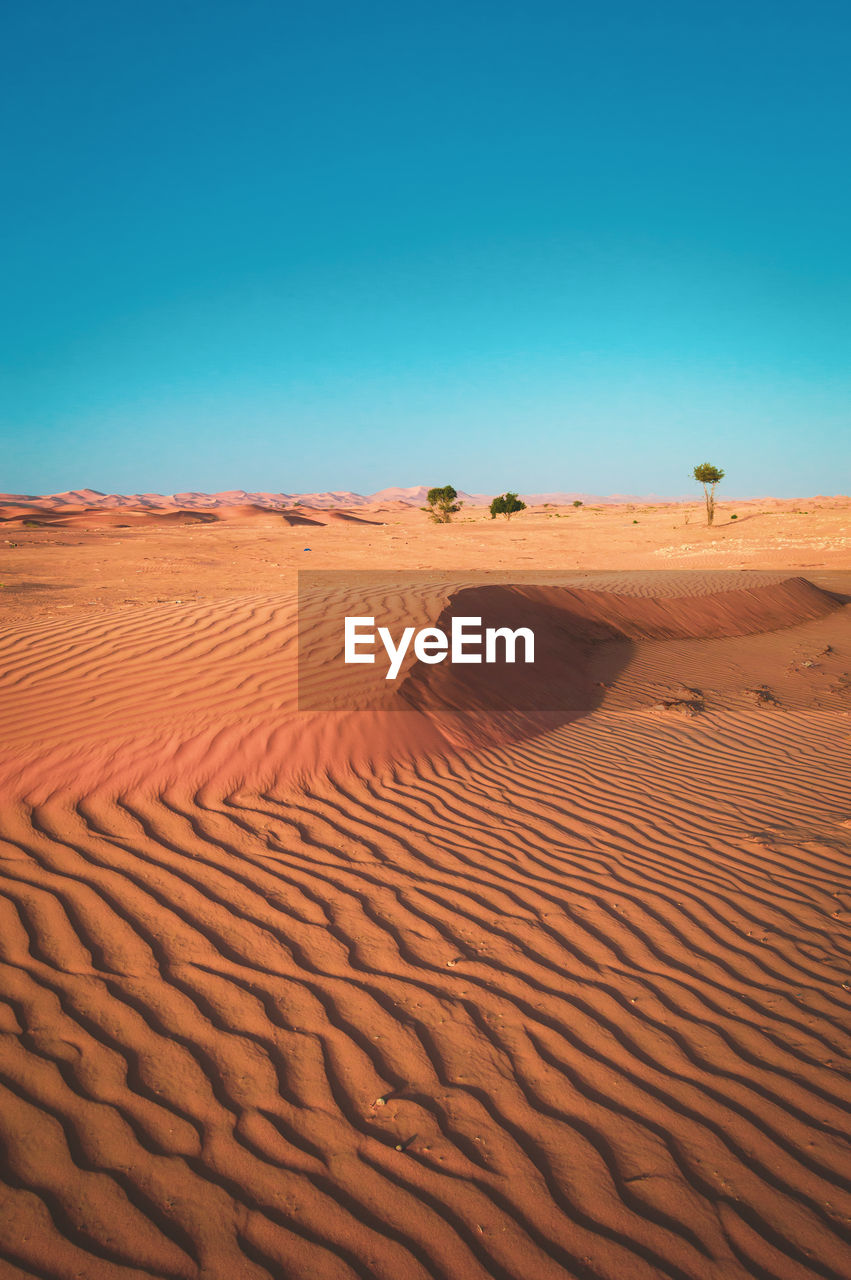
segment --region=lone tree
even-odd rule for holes
[[[522,510],[526,509],[526,504],[518,498],[517,494],[512,492],[508,492],[493,499],[490,505],[490,513],[492,520],[498,515],[505,515],[507,519],[510,519],[511,515]]]
[[[429,490],[427,496],[427,507],[422,509],[427,511],[434,522],[439,523],[449,523],[454,515],[461,509],[462,503],[457,502],[457,492],[453,486],[449,485],[442,487],[436,487]]]
[[[705,501],[707,517],[707,525],[711,526],[714,518],[715,504],[714,491],[717,484],[724,478],[725,471],[705,462],[694,467],[693,474],[695,479],[704,486]]]

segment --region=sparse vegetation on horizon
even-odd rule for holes
[[[725,473],[723,469],[718,468],[707,462],[694,466],[693,473],[695,480],[703,484],[708,527],[713,524],[715,508],[714,490],[717,485],[724,477]]]

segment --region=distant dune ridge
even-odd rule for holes
[[[318,526],[342,522],[382,523],[380,516],[416,512],[426,504],[427,486],[408,487],[390,487],[365,496],[349,491],[309,493],[276,493],[233,490],[210,494],[193,491],[168,495],[151,493],[128,495],[106,494],[88,487],[51,495],[0,494],[0,524],[92,528],[129,528],[178,523],[250,522],[280,515],[289,526]],[[636,495],[553,492],[521,495],[529,512],[546,508],[569,507],[577,503],[585,507],[604,507],[614,510],[623,505],[664,505],[675,502],[697,502],[700,495],[691,494],[674,499],[651,495]],[[462,493],[457,494],[465,510],[480,513],[489,505],[493,495]],[[805,501],[831,504],[844,499],[819,497]],[[777,499],[759,500],[776,507]]]
[[[213,494],[190,492],[163,495],[150,493],[131,495],[105,494],[92,489],[79,489],[51,495],[0,494],[0,507],[24,507],[47,510],[68,508],[91,510],[128,508],[158,510],[212,510],[229,507],[253,505],[265,509],[279,510],[283,507],[299,506],[315,509],[371,507],[378,505],[393,508],[422,507],[426,501],[428,487],[423,485],[408,488],[390,487],[365,496],[351,491],[305,493],[226,491]],[[587,504],[618,504],[622,503],[685,500],[665,498],[654,495],[598,495],[580,492],[553,492],[521,495],[529,505],[566,505],[577,500]],[[467,506],[480,507],[489,505],[494,494],[472,494],[460,491],[457,498]]]
[[[209,523],[259,520],[281,515],[288,526],[320,526],[332,523],[381,523],[368,517],[416,510],[426,503],[427,487],[390,488],[365,496],[348,491],[296,494],[250,493],[240,489],[212,494],[189,492],[165,495],[147,493],[131,495],[105,494],[89,488],[42,496],[0,494],[0,524],[61,527],[110,528],[130,528],[173,523]],[[573,502],[574,495],[529,495],[529,505]],[[459,494],[466,507],[482,509],[490,503],[489,495]],[[613,497],[594,499],[585,494],[581,501],[607,503],[627,500]]]

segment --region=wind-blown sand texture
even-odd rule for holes
[[[81,532],[62,547],[43,529],[24,530],[0,653],[0,1276],[143,1277],[496,1280],[850,1277],[848,1124],[851,662],[848,621],[849,576],[833,571],[616,572],[582,569],[568,583],[570,615],[587,649],[583,704],[557,724],[463,745],[421,709],[297,713],[293,574],[306,531],[251,527],[245,542],[193,541],[241,536],[238,526],[137,531],[123,549]],[[489,525],[424,531],[418,549],[458,571],[417,606],[433,619],[471,580]],[[323,555],[361,566],[400,558],[367,542],[385,531],[340,524]],[[125,601],[119,574],[152,558],[137,603]],[[273,536],[284,541],[277,578],[266,564]],[[95,570],[106,590],[90,604]],[[558,558],[541,533],[542,560]]]

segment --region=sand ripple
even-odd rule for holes
[[[271,599],[206,610],[145,609],[114,626],[44,627],[4,640],[6,764],[0,854],[0,1275],[119,1279],[143,1276],[344,1280],[535,1280],[849,1277],[849,913],[851,901],[847,700],[830,664],[848,660],[845,610],[812,608],[781,631],[646,645],[600,708],[542,735],[479,752],[418,752],[399,765],[353,766],[339,753],[297,778],[269,765],[293,750],[291,673],[278,662],[290,604]],[[692,678],[709,673],[696,719],[659,712],[658,685]],[[752,666],[783,693],[771,707],[744,697]],[[772,599],[776,608],[813,596],[785,585]],[[820,670],[789,665],[829,645]],[[27,709],[17,741],[11,718]]]

